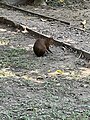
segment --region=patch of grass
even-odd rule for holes
[[[7,113],[2,113],[4,112],[0,113],[0,120],[13,120],[12,116],[11,116]]]
[[[26,115],[24,116],[22,116],[17,119],[18,120],[30,120],[28,116]]]
[[[70,117],[71,118],[66,119],[69,120],[89,120],[90,118],[90,110],[86,110],[86,111],[81,113],[77,112],[72,113]]]
[[[27,51],[25,49],[17,48],[15,49],[10,49],[2,50],[0,53],[0,65],[1,69],[3,67],[9,67],[12,66],[10,67],[21,68],[29,68],[30,62],[31,61],[27,58],[26,54],[27,56]]]
[[[53,107],[52,109],[49,109],[48,112],[48,114],[46,110],[38,111],[40,112],[37,111],[36,113],[32,113],[32,115],[31,116],[27,114],[23,116],[18,117],[17,120],[37,120],[35,119],[42,120],[49,120],[47,119],[54,120],[60,120],[58,119],[63,120],[89,120],[90,116],[89,117],[90,111],[88,111],[81,113],[74,113],[70,116],[63,113],[63,112],[56,110],[55,111]]]
[[[54,7],[58,7],[62,5],[64,3],[59,1],[60,0],[48,0],[47,3],[49,5]]]

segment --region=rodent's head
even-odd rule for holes
[[[49,44],[52,45],[53,45],[55,41],[52,36],[51,38],[50,36],[49,41],[50,41]]]

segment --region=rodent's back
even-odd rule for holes
[[[43,40],[39,39],[35,42],[35,43],[33,47],[34,52],[38,57],[43,56],[46,50],[45,44]]]

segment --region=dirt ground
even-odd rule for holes
[[[57,46],[51,46],[50,48],[53,53],[54,54],[48,53],[43,57],[36,57],[33,51],[33,45],[36,40],[36,38],[27,33],[23,33],[26,31],[20,31],[8,25],[0,24],[0,120],[89,120],[90,118],[90,67],[87,66],[88,62],[84,59],[81,59],[80,56],[75,53],[71,52],[65,48]],[[7,14],[6,9],[0,8],[0,16],[4,16],[14,20],[22,22],[21,20],[23,17],[23,23],[42,33],[46,35],[51,35],[53,32],[53,37],[57,39],[62,35],[65,38],[75,38],[71,41],[66,41],[68,42],[77,45],[77,47],[83,48],[90,53],[90,48],[89,21],[90,16],[89,12],[89,8],[87,9],[88,13],[87,18],[88,23],[87,26],[88,32],[81,32],[76,33],[77,31],[71,32],[65,24],[64,27],[61,24],[57,29],[58,24],[53,27],[53,23],[54,25],[56,21],[52,21],[52,24],[48,22],[44,23],[44,19],[37,20],[35,17],[31,18],[32,24],[28,24],[30,17],[25,22],[24,16],[20,13],[13,13],[10,10]],[[66,17],[67,22],[68,17],[70,22],[73,23],[72,17],[73,19],[74,14],[70,14],[70,16]],[[46,9],[44,7],[42,11],[39,10],[42,8],[36,8],[34,9],[40,13],[41,12]],[[61,8],[65,15],[67,15],[66,8]],[[77,19],[74,19],[76,26],[79,26]],[[52,14],[54,14],[58,16],[58,12],[54,13],[52,10]],[[50,13],[50,9],[44,14]],[[58,32],[58,31],[62,30],[62,33]],[[75,13],[76,11],[69,10]],[[63,20],[65,18],[63,15],[62,18]],[[25,9],[29,8],[27,5]],[[78,7],[79,10],[78,13],[81,11]],[[54,33],[56,29],[56,35]],[[42,21],[39,25],[40,20]],[[85,17],[83,20],[87,19]],[[80,46],[82,42],[82,47]],[[77,18],[80,16],[76,17]]]

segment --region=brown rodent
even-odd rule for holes
[[[40,39],[36,40],[36,41],[33,47],[34,53],[39,57],[44,55],[46,51],[47,53],[48,51],[52,53],[50,49],[49,50],[49,46],[54,44],[54,39],[52,38],[48,38],[46,39]]]
[[[17,0],[11,5],[26,5],[30,4],[30,6],[33,2],[34,4],[34,0]]]

